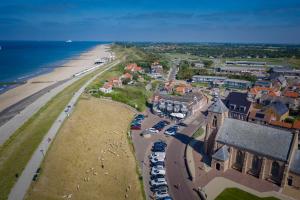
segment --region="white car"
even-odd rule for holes
[[[156,158],[151,158],[150,161],[151,163],[162,162],[166,159],[162,157],[154,157]]]
[[[151,170],[151,175],[159,175],[157,174],[161,175],[165,175],[166,173],[167,172],[163,169],[158,170],[154,169]]]
[[[150,185],[153,186],[167,185],[167,183],[165,179],[166,178],[157,178],[159,179],[155,179],[150,182]]]
[[[155,195],[153,195],[157,198],[162,198],[169,197],[169,194],[165,191],[161,192],[163,191],[159,191],[155,192]]]
[[[161,158],[165,159],[166,155],[166,153],[164,152],[154,152],[150,155],[150,159],[155,158]]]
[[[158,166],[154,166],[153,165],[152,170],[165,170],[164,166],[160,165],[156,165]]]
[[[157,129],[153,128],[149,128],[147,129],[146,130],[146,131],[154,134],[156,133],[160,133],[159,132]]]

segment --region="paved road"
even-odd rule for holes
[[[25,103],[28,106],[22,110],[16,109],[19,113],[16,115],[0,127],[0,147],[14,132],[20,127],[43,106],[56,95],[64,89],[73,83],[81,78],[83,76],[79,76],[70,79],[59,85],[48,92],[45,93],[34,101],[35,102],[25,101],[20,103],[19,106],[24,107]],[[94,70],[91,71],[85,74],[92,73]],[[96,65],[99,67],[102,65]],[[10,111],[5,111],[8,112]]]
[[[177,65],[174,63],[172,63],[172,66],[169,73],[168,78],[169,81],[174,81],[176,79],[177,69]]]
[[[0,127],[12,118],[18,114],[29,105],[34,102],[40,97],[46,93],[62,84],[71,79],[72,78],[69,78],[64,80],[56,82],[49,86],[27,97],[13,105],[5,109],[0,112]]]
[[[48,132],[44,137],[38,148],[35,151],[30,160],[27,164],[21,175],[12,189],[9,195],[9,200],[22,200],[24,197],[27,191],[30,186],[32,179],[36,171],[39,167],[47,151],[63,122],[68,116],[69,114],[65,113],[64,109],[54,123]],[[69,105],[71,106],[71,110],[80,96],[84,91],[85,88],[94,80],[100,75],[114,66],[120,63],[119,62],[119,61],[112,63],[104,70],[96,75],[84,84],[74,95],[68,104]]]
[[[189,123],[188,127],[185,128],[177,134],[174,137],[168,146],[167,153],[166,167],[167,177],[170,193],[175,200],[184,200],[188,199],[191,200],[196,199],[200,199],[192,189],[194,188],[193,184],[189,177],[185,163],[185,158],[184,154],[186,146],[190,141],[193,134],[202,124],[204,120],[204,117],[200,112],[198,116]],[[179,184],[178,189],[174,186]]]

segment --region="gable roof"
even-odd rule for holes
[[[216,141],[230,146],[234,146],[238,148],[245,149],[262,155],[267,156],[283,161],[287,161],[290,152],[290,148],[292,144],[293,135],[288,131],[265,126],[244,121],[237,120],[229,118],[225,118],[223,125],[219,129],[217,134]]]
[[[299,97],[299,93],[292,91],[286,91],[284,94],[284,96],[294,98],[298,98]]]
[[[219,160],[224,161],[228,160],[229,157],[228,152],[228,147],[225,145],[223,145],[219,150],[212,155],[212,158]]]
[[[249,111],[251,104],[251,102],[246,98],[248,97],[247,93],[231,92],[227,97],[224,102],[227,107],[230,111],[239,112],[237,113],[247,114]],[[235,108],[233,108],[229,105],[235,105]]]
[[[296,150],[296,151],[293,158],[291,162],[290,171],[294,172],[295,173],[300,174],[300,150]]]
[[[215,98],[213,104],[210,105],[208,109],[209,112],[220,113],[228,112],[229,111],[227,107],[224,104],[220,98]]]
[[[283,115],[289,111],[289,110],[286,105],[279,101],[275,101],[277,102],[273,102],[269,105],[270,109],[271,107],[275,113],[281,116],[282,115]]]

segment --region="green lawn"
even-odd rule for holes
[[[269,197],[261,198],[244,191],[236,188],[227,188],[218,196],[217,196],[216,200],[280,200],[274,197]]]
[[[45,135],[48,131],[55,120],[61,112],[65,107],[72,97],[74,92],[78,90],[82,85],[94,75],[104,69],[102,68],[90,74],[85,76],[68,87],[58,94],[44,106],[35,114],[23,125],[0,147],[0,199],[7,199],[10,191],[17,179],[16,174],[21,174],[27,163]]]
[[[201,127],[192,135],[192,138],[196,139],[196,138],[200,136],[204,133],[204,129]]]

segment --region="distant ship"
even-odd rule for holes
[[[72,40],[68,40],[65,42],[70,43],[72,42]]]
[[[2,46],[0,46],[0,50],[2,50]]]

